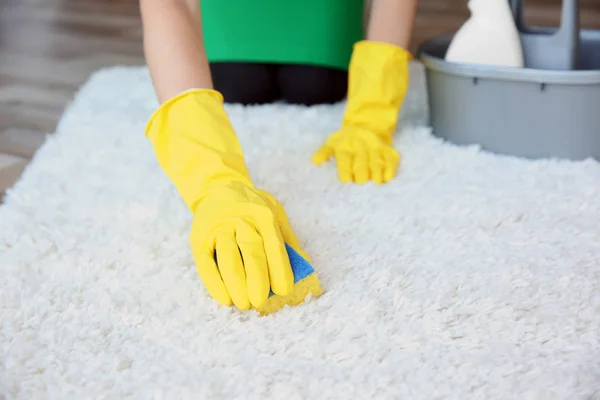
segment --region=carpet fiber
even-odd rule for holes
[[[188,243],[190,215],[156,162],[142,128],[157,104],[145,68],[112,68],[95,73],[77,95],[58,126],[0,208],[0,398],[13,399],[302,399],[391,398],[414,399],[598,399],[600,395],[600,166],[597,162],[531,161],[488,154],[475,147],[454,147],[432,136],[427,127],[423,72],[416,64],[396,143],[403,156],[398,178],[384,187],[339,184],[333,163],[318,169],[309,163],[311,154],[339,124],[343,104],[307,108],[278,105],[255,107],[227,106],[256,184],[274,194],[284,204],[297,233],[314,262],[325,291],[322,297],[266,317],[219,307],[209,298],[194,268]]]

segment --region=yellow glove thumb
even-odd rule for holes
[[[312,157],[312,162],[317,165],[321,165],[322,164],[330,159],[334,152],[333,148],[326,143],[326,144],[322,145],[317,151],[315,151]]]

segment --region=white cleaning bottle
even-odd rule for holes
[[[468,7],[471,13],[470,17],[462,26],[455,35],[447,51],[445,59],[451,62],[470,63],[514,67],[524,67],[523,51],[518,31],[509,5],[508,0],[469,0]]]

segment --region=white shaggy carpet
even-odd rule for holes
[[[246,154],[254,181],[281,199],[306,249],[313,257],[326,293],[319,299],[265,318],[216,306],[207,295],[195,271],[188,243],[190,215],[157,165],[142,128],[157,104],[145,68],[113,68],[97,72],[78,94],[56,130],[0,208],[0,357],[0,398],[11,399],[386,399],[600,399],[600,164],[596,162],[529,161],[487,154],[474,147],[458,148],[434,138],[427,127],[422,71],[416,65],[396,144],[404,155],[398,178],[385,187],[339,185],[333,163],[319,169],[310,164],[310,154],[339,123],[343,105],[306,108],[278,105],[250,108],[228,107]]]

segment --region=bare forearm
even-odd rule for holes
[[[158,98],[161,103],[181,92],[193,88],[213,88],[210,71],[203,40],[202,31],[200,9],[198,0],[140,0],[143,25],[144,49],[146,60]]]
[[[369,40],[389,43],[408,49],[410,45],[417,5],[417,0],[371,0],[371,4],[369,12],[369,19],[367,29],[367,39]]]

